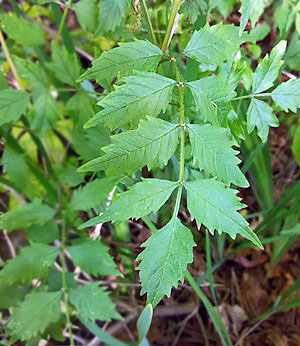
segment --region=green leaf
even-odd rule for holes
[[[0,228],[10,231],[18,228],[23,229],[29,227],[34,224],[44,225],[46,222],[54,216],[55,210],[44,204],[42,204],[41,200],[37,199],[30,203],[20,205],[14,209],[9,211],[4,214],[0,216]]]
[[[278,76],[280,69],[283,63],[282,58],[285,52],[287,41],[280,41],[273,49],[270,55],[266,55],[262,62],[258,66],[252,76],[253,80],[252,90],[253,94],[257,94],[262,92],[272,87],[275,81]]]
[[[128,220],[130,218],[138,219],[152,212],[156,213],[169,198],[173,191],[178,186],[178,182],[174,182],[166,180],[154,179],[144,179],[143,181],[134,185],[127,191],[120,194],[119,198],[111,204],[106,212],[101,216],[96,217],[88,221],[79,227],[80,229],[109,221],[116,222]]]
[[[0,309],[7,309],[18,304],[20,300],[22,300],[27,293],[28,292],[28,288],[20,285],[15,285],[11,286],[6,286],[0,287]]]
[[[295,132],[294,133],[293,138],[292,147],[291,147],[294,158],[298,165],[299,167],[300,165],[300,124],[299,122]]]
[[[59,180],[63,183],[70,187],[73,187],[78,185],[84,182],[84,180],[83,175],[77,172],[77,168],[76,166],[69,163],[65,165],[60,164],[55,167],[55,172]]]
[[[298,34],[294,33],[291,37],[291,39],[288,45],[286,56],[286,62],[288,67],[292,70],[300,71],[300,39]]]
[[[57,119],[59,114],[58,105],[56,101],[52,95],[47,91],[45,91],[34,101],[32,109],[34,115],[33,119],[31,123],[32,128],[34,129],[42,135],[44,135],[47,131],[49,129],[53,127]]]
[[[13,60],[16,66],[16,68],[20,76],[29,83],[29,85],[39,90],[47,89],[49,84],[48,77],[45,71],[38,62],[36,63],[31,62],[30,60],[26,60],[15,56]]]
[[[48,268],[52,266],[59,252],[59,248],[42,244],[37,244],[33,244],[25,247],[21,247],[20,254],[16,257],[5,262],[5,266],[0,272],[0,285],[11,285],[17,283],[21,283],[28,282],[35,278],[40,278],[47,272]]]
[[[167,122],[161,119],[151,117],[147,117],[147,120],[141,120],[138,129],[126,132],[116,135],[111,138],[113,143],[101,149],[106,153],[106,154],[80,167],[79,171],[82,172],[104,170],[110,175],[125,173],[130,174],[136,170],[141,168],[147,165],[149,170],[156,166],[161,166],[166,165],[169,159],[173,156],[178,144],[178,125]]]
[[[159,48],[148,41],[137,40],[137,41],[125,43],[119,43],[119,47],[104,53],[94,61],[92,67],[85,72],[80,78],[80,81],[87,79],[94,79],[98,82],[105,80],[111,80],[120,74],[123,77],[130,74],[135,70],[142,71],[153,71],[157,66],[160,59],[163,55],[162,51]]]
[[[97,5],[95,0],[80,0],[80,1],[74,4],[73,7],[75,11],[78,21],[82,29],[93,33],[96,30],[97,26],[98,13],[97,12],[98,10]]]
[[[29,22],[22,17],[18,17],[14,14],[12,15],[4,14],[0,14],[0,18],[1,26],[8,36],[16,41],[20,45],[33,47],[43,45],[45,40],[45,34],[38,24]]]
[[[140,119],[144,118],[148,115],[155,116],[159,115],[161,111],[165,112],[171,98],[173,88],[176,83],[176,81],[151,72],[139,72],[137,76],[133,76],[124,78],[126,84],[119,87],[99,102],[98,105],[104,108],[104,109],[95,115],[84,127],[91,127],[101,123],[103,123],[112,130],[119,128],[127,124],[135,126],[139,123]]]
[[[74,191],[72,196],[71,205],[74,210],[86,210],[97,207],[103,201],[107,200],[109,194],[112,190],[116,183],[117,179],[115,178],[106,177],[102,179],[97,179],[87,184],[83,187],[81,187]]]
[[[240,30],[240,34],[243,32],[247,24],[249,19],[250,19],[252,23],[252,27],[254,27],[259,18],[268,4],[268,0],[254,0],[256,1],[250,0],[242,0],[241,3],[240,13],[242,14],[241,21]]]
[[[67,109],[72,118],[74,124],[80,128],[81,132],[80,131],[82,137],[82,127],[84,123],[94,115],[94,109],[96,102],[95,98],[91,97],[86,91],[82,90],[78,91],[76,94],[69,99],[67,103]]]
[[[184,282],[185,272],[187,268],[187,264],[191,263],[193,259],[193,248],[196,244],[194,243],[192,233],[174,216],[169,223],[152,236],[144,243],[141,246],[146,248],[137,256],[137,261],[141,261],[138,267],[142,287],[141,294],[147,293],[147,303],[151,303],[154,308],[165,295],[170,296],[172,286],[178,287],[178,281]]]
[[[87,284],[69,291],[69,298],[72,305],[76,308],[77,314],[80,319],[85,322],[98,320],[103,321],[111,321],[111,319],[122,319],[120,315],[115,311],[115,306],[110,299],[108,294],[103,287],[99,287],[97,282],[92,282],[94,283]]]
[[[55,222],[54,220],[49,220],[43,225],[39,225],[35,224],[25,229],[24,230],[28,236],[30,240],[35,242],[44,244],[48,244],[54,241],[59,238],[59,231],[58,226]]]
[[[247,221],[236,211],[243,208],[245,206],[240,203],[240,198],[235,195],[239,192],[229,188],[222,183],[214,179],[203,179],[183,184],[187,190],[187,197],[188,209],[191,215],[192,219],[196,219],[199,230],[202,224],[208,228],[211,233],[214,234],[214,230],[217,230],[219,234],[226,231],[234,240],[237,234],[241,235],[252,242],[258,247],[263,248],[262,244],[257,236],[249,227]]]
[[[211,123],[214,125],[222,125],[226,124],[226,120],[227,116],[231,109],[229,102],[236,94],[230,87],[225,77],[226,76],[211,76],[213,77],[208,77],[198,80],[186,83],[187,87],[190,89],[192,94],[195,101],[196,108],[199,110],[202,121]]]
[[[27,296],[24,302],[22,302],[7,324],[8,329],[10,330],[12,335],[23,341],[28,340],[40,333],[42,333],[50,324],[58,321],[61,316],[60,303],[62,296],[62,291],[57,292],[39,292],[33,293]]]
[[[273,109],[269,105],[269,104],[263,101],[259,100],[255,98],[252,98],[250,105],[247,112],[247,124],[248,132],[251,133],[256,126],[257,130],[257,133],[264,143],[267,139],[269,131],[269,127],[279,127],[279,122],[277,118],[273,113]]]
[[[153,313],[153,308],[151,304],[148,304],[144,309],[140,316],[139,317],[137,323],[138,336],[139,342],[142,342],[146,337],[150,327],[152,321]]]
[[[208,5],[206,1],[204,0],[185,0],[181,6],[179,12],[184,14],[184,15],[188,17],[191,23],[195,23],[198,18],[200,15],[204,15],[207,11],[208,9]]]
[[[76,86],[77,81],[80,74],[80,65],[76,54],[69,53],[65,46],[60,47],[53,41],[51,46],[52,50],[52,62],[46,64],[48,68],[52,71],[57,79],[63,83]]]
[[[99,241],[93,240],[89,238],[85,238],[73,242],[71,247],[68,247],[68,250],[71,255],[72,259],[76,266],[79,266],[82,270],[91,275],[97,276],[98,275],[112,275],[119,276],[120,272],[116,269],[116,265],[111,257],[108,253],[108,249],[106,245]]]
[[[19,119],[25,112],[30,99],[30,95],[27,92],[13,89],[6,89],[0,91],[0,125],[12,122],[16,123]]]
[[[26,156],[16,151],[12,148],[10,146],[6,145],[4,149],[2,160],[3,167],[6,174],[14,185],[28,197],[33,197],[35,192],[32,188],[32,177],[30,169],[26,161]]]
[[[123,17],[125,16],[126,10],[129,4],[129,0],[101,0],[99,3],[99,24],[95,34],[100,34],[109,31],[114,31],[116,27],[120,24]]]
[[[275,102],[288,113],[289,110],[295,113],[297,112],[297,108],[300,108],[300,78],[295,80],[290,80],[284,83],[281,83],[276,89],[272,91],[272,97]]]
[[[240,46],[245,40],[239,36],[239,28],[231,25],[224,25],[222,23],[209,27],[211,26],[207,25],[198,31],[195,31],[184,52],[185,55],[196,60],[200,63],[217,67],[223,64],[223,62],[231,58],[238,51]]]
[[[239,152],[231,148],[234,144],[230,133],[227,129],[208,125],[199,125],[191,124],[187,126],[191,142],[194,162],[198,167],[227,184],[233,183],[237,186],[248,187],[249,183],[237,165],[241,162],[236,156]]]

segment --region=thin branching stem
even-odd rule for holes
[[[170,39],[173,27],[175,20],[177,14],[182,0],[173,0],[173,4],[172,6],[171,13],[167,29],[162,46],[162,49],[163,53],[166,53]]]
[[[68,12],[72,2],[72,0],[68,0],[65,5],[64,11],[61,19],[57,33],[55,40],[57,42],[59,42],[63,29],[66,19]]]
[[[258,97],[269,97],[273,94],[269,93],[261,93],[259,94],[252,94],[236,97],[232,99],[233,101],[238,100],[251,98]]]
[[[67,320],[67,325],[69,333],[70,344],[71,346],[75,346],[72,333],[72,329],[69,312],[68,311],[68,298],[67,289],[68,291],[67,285],[66,274],[65,253],[66,233],[66,226],[65,219],[62,224],[61,239],[61,257],[62,277],[62,288],[65,306],[65,312]]]
[[[146,2],[146,0],[142,0],[143,7],[145,12],[147,21],[148,23],[152,38],[154,44],[157,45],[157,41],[154,31],[153,27],[149,13]]]

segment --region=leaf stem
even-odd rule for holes
[[[256,95],[251,94],[237,97],[233,98],[232,101],[238,100],[251,98],[258,97],[269,97],[273,94],[269,93],[261,93],[259,94],[254,94]]]
[[[9,65],[13,75],[17,83],[18,87],[18,89],[22,89],[22,85],[21,80],[19,76],[12,60],[8,49],[2,32],[0,28],[0,39],[1,45],[3,49],[4,54]]]
[[[145,0],[142,0],[143,7],[145,12],[147,21],[149,26],[153,41],[154,44],[157,45],[157,40],[154,32],[153,27],[149,13],[146,2]]]
[[[57,33],[55,40],[55,42],[59,42],[63,29],[68,12],[71,5],[72,0],[68,0],[65,5],[65,6],[62,18],[61,19]]]
[[[162,49],[163,53],[166,53],[169,43],[173,27],[175,20],[177,14],[182,0],[173,0],[173,4],[172,6],[171,13],[167,29],[162,46]]]
[[[66,233],[66,224],[64,219],[62,224],[61,239],[61,256],[62,276],[62,288],[65,306],[65,312],[67,320],[67,325],[69,333],[70,343],[71,346],[75,346],[73,338],[70,317],[68,310],[68,300],[67,287],[66,272],[65,257],[65,253]]]

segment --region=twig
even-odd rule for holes
[[[187,322],[198,312],[198,305],[183,321],[181,326],[179,330],[173,343],[172,342],[172,346],[176,346],[183,332],[185,327],[186,327]]]
[[[16,253],[13,245],[10,239],[7,234],[7,231],[5,230],[3,230],[4,237],[7,243],[7,244],[11,257],[15,258],[16,257]]]

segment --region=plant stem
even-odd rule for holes
[[[22,85],[21,80],[19,76],[12,60],[8,49],[2,32],[0,28],[0,39],[1,45],[3,49],[4,54],[9,65],[13,75],[17,83],[18,87],[18,89],[22,89]]]
[[[175,20],[177,14],[182,0],[173,0],[173,4],[172,6],[171,13],[167,29],[162,46],[162,49],[163,53],[166,53],[171,35],[173,27]]]
[[[71,5],[72,0],[68,0],[65,5],[65,6],[62,18],[61,19],[57,33],[55,40],[57,42],[59,41],[62,33],[66,18],[68,12]]]
[[[74,342],[73,338],[71,325],[70,318],[68,310],[68,302],[67,285],[66,274],[65,257],[65,253],[66,233],[66,224],[64,219],[62,224],[61,243],[61,256],[62,276],[62,288],[65,306],[65,312],[67,320],[67,326],[69,331],[70,345],[73,346],[75,345]]]
[[[236,97],[232,99],[233,101],[238,100],[251,98],[258,97],[270,97],[271,95],[271,93],[263,93],[259,94],[254,94],[256,95],[251,94],[242,96]]]
[[[149,13],[146,2],[145,0],[142,0],[143,7],[145,12],[147,21],[149,26],[153,41],[154,44],[157,45],[157,40],[154,32],[153,27]]]

